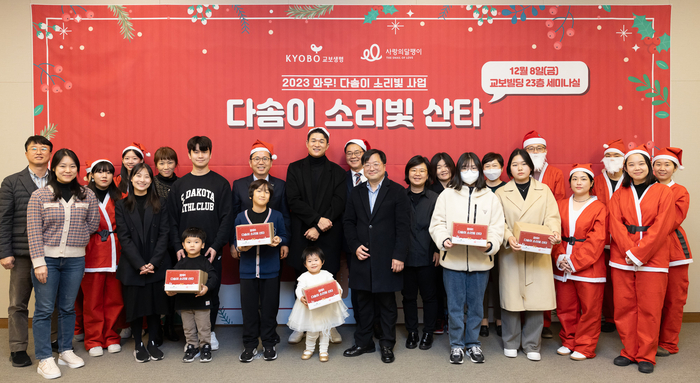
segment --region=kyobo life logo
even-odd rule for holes
[[[314,52],[313,56],[312,54],[290,55],[286,55],[286,62],[291,63],[289,62],[298,63],[303,63],[312,62],[317,63],[321,62],[322,58],[318,53],[324,48],[321,46],[317,46],[314,44],[310,44],[310,49]]]
[[[382,59],[381,52],[381,50],[378,44],[373,44],[369,49],[365,49],[361,58],[363,60],[365,60],[369,62],[373,62]]]

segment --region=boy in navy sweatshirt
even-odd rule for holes
[[[211,288],[219,283],[216,272],[210,261],[205,257],[201,256],[201,252],[205,245],[206,233],[199,228],[191,227],[182,232],[182,247],[187,255],[176,263],[173,269],[180,270],[202,270],[208,274],[207,282],[197,294],[178,294],[174,292],[165,292],[170,296],[175,296],[175,310],[179,311],[181,316],[187,345],[183,361],[187,363],[194,361],[195,357],[200,356],[200,362],[208,362],[212,360],[210,311],[211,307]]]
[[[276,360],[277,356],[275,344],[279,342],[279,337],[276,331],[279,296],[280,247],[288,244],[283,215],[279,212],[271,209],[267,206],[274,192],[271,184],[262,178],[251,183],[249,189],[249,196],[253,203],[253,207],[238,214],[235,220],[235,226],[247,224],[273,223],[275,233],[271,245],[244,246],[239,248],[237,240],[233,239],[240,258],[240,283],[241,305],[243,320],[243,336],[244,350],[238,359],[242,362],[251,362],[256,355],[260,337],[264,350],[263,356],[266,361]]]

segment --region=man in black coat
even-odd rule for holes
[[[345,235],[350,249],[354,249],[357,261],[353,260],[350,272],[350,287],[357,297],[359,320],[354,336],[355,344],[344,352],[344,356],[352,357],[375,351],[375,346],[372,339],[375,304],[378,306],[382,332],[380,340],[382,362],[389,363],[394,361],[393,348],[396,338],[397,307],[395,293],[403,288],[403,273],[404,263],[408,255],[410,239],[410,202],[403,187],[385,177],[386,169],[386,156],[381,150],[370,149],[361,158],[368,181],[353,189],[347,204],[344,220]]]
[[[253,172],[253,174],[234,181],[232,187],[232,194],[233,202],[231,210],[231,215],[234,221],[238,214],[248,209],[252,208],[252,201],[249,196],[249,187],[252,182],[258,179],[266,179],[271,185],[274,190],[273,196],[268,205],[272,209],[282,213],[284,220],[286,233],[290,232],[291,220],[285,197],[285,181],[270,175],[269,173],[271,169],[273,162],[277,157],[273,152],[273,145],[259,140],[257,140],[252,147],[250,155],[249,164]],[[283,259],[287,257],[289,250],[289,246],[280,246],[280,258]],[[238,258],[239,256],[234,246],[230,246],[230,252],[233,258]],[[235,238],[235,226],[233,226],[231,232],[231,238],[229,243],[233,245]]]
[[[9,304],[8,311],[8,331],[12,365],[16,367],[30,366],[32,362],[26,351],[28,344],[28,305],[33,287],[31,277],[32,263],[30,257],[27,230],[27,205],[32,193],[39,188],[44,187],[49,179],[48,163],[51,158],[53,144],[43,136],[30,136],[25,144],[25,154],[29,163],[27,167],[21,171],[5,178],[0,189],[0,263],[5,269],[10,270]]]

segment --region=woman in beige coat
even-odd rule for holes
[[[554,234],[548,238],[553,245],[561,242],[560,229],[561,221],[556,201],[548,186],[530,177],[533,167],[532,159],[524,149],[515,149],[511,155],[507,165],[507,174],[513,179],[495,193],[503,207],[506,223],[504,238],[505,249],[501,251],[499,258],[500,291],[502,312],[502,337],[504,344],[504,354],[508,357],[516,358],[518,349],[521,345],[529,360],[540,360],[540,336],[543,326],[543,311],[556,309],[556,304],[551,255],[523,252],[513,233],[515,222],[522,222],[548,226]],[[525,321],[521,324],[521,312]]]

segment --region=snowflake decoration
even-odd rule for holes
[[[402,27],[404,26],[398,23],[396,19],[395,20],[392,24],[386,26],[392,29],[395,33],[396,36],[398,30]]]
[[[407,11],[407,15],[410,17],[412,17],[413,13],[414,14],[410,9],[408,13]]]
[[[493,21],[492,15],[493,16],[499,15],[496,8],[492,6],[490,9],[488,6],[474,5],[467,5],[466,8],[467,11],[472,11],[473,18],[478,19],[478,25],[481,26],[484,24],[484,16],[486,16],[486,22],[492,25]]]
[[[625,25],[623,25],[622,29],[618,32],[615,33],[618,34],[619,34],[622,39],[623,37],[623,41],[626,41],[626,37],[630,37],[628,36],[632,33],[625,28]]]
[[[65,28],[65,23],[63,23],[63,27],[59,27],[58,25],[55,26],[56,30],[63,38],[65,40],[66,35],[70,32],[72,32],[72,30],[67,30],[66,26]]]
[[[631,48],[636,52],[639,48],[640,50],[640,47],[636,44]]]

